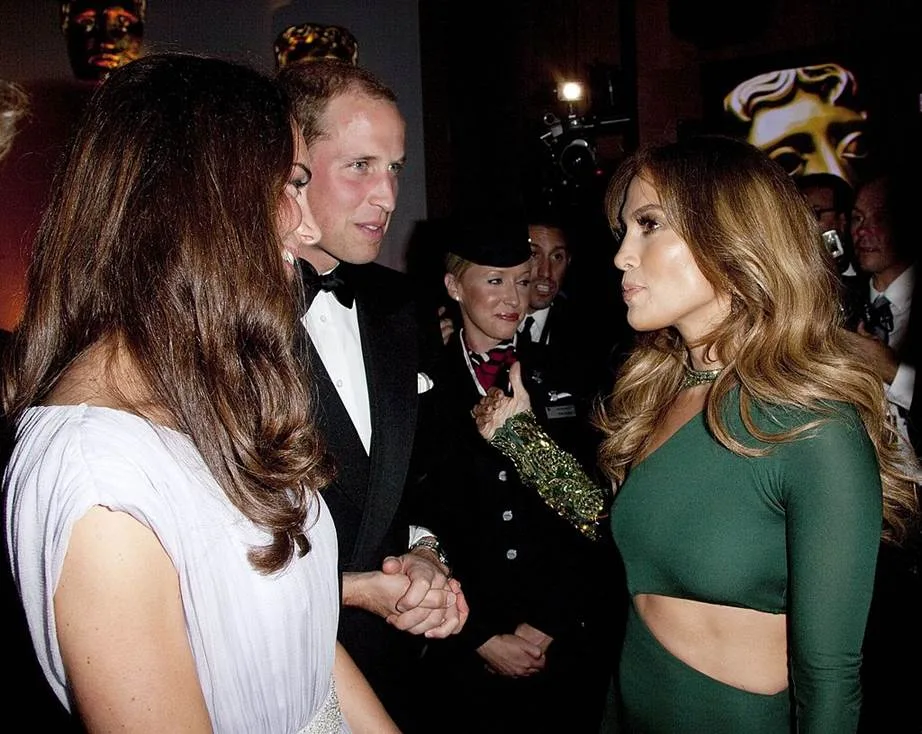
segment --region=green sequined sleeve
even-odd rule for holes
[[[607,491],[594,483],[573,456],[559,447],[538,424],[534,415],[530,410],[513,415],[495,433],[490,443],[513,462],[523,482],[536,490],[544,502],[588,537],[594,539],[600,538],[599,527],[607,502]]]

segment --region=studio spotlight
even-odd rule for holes
[[[575,81],[563,81],[558,84],[557,89],[557,94],[558,100],[571,103],[583,100],[584,96],[584,88],[581,82]]]

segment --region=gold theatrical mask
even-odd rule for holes
[[[770,72],[745,80],[724,98],[724,108],[738,120],[749,125],[746,140],[765,151],[792,176],[826,173],[840,177],[854,187],[859,179],[858,171],[868,154],[867,127],[867,112],[857,103],[857,82],[852,73],[838,64],[829,63]]]
[[[74,0],[61,3],[61,26],[66,39],[68,53],[73,72],[78,80],[97,82],[104,80],[110,71],[140,57],[147,0]]]
[[[290,26],[279,34],[274,45],[276,64],[278,69],[301,60],[323,58],[336,58],[354,65],[358,62],[358,42],[351,32],[340,26],[311,23]]]

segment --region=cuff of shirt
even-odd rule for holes
[[[893,403],[906,410],[910,409],[913,397],[915,378],[915,367],[905,363],[900,363],[895,377],[892,383],[887,387],[886,394],[888,400]]]
[[[409,525],[409,531],[408,548],[412,547],[417,541],[423,537],[429,536],[436,537],[434,533],[426,527],[414,525]]]

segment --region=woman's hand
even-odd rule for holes
[[[503,425],[507,419],[518,413],[530,410],[531,406],[529,396],[521,380],[521,364],[517,362],[512,365],[509,375],[509,382],[513,393],[511,397],[506,395],[498,388],[491,388],[472,411],[479,432],[488,441],[492,438],[496,430]]]
[[[544,670],[546,663],[546,658],[540,647],[515,634],[502,634],[491,637],[476,650],[484,658],[488,671],[512,678],[519,678],[531,676]]]

